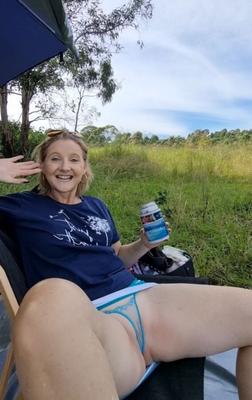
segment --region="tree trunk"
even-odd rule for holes
[[[82,101],[83,101],[84,93],[79,91],[79,97],[78,101],[77,110],[75,116],[75,122],[74,131],[76,132],[78,128],[79,117]]]
[[[1,151],[2,155],[6,157],[10,157],[14,155],[13,143],[13,139],[11,130],[9,125],[8,116],[7,106],[8,100],[8,94],[7,85],[0,87],[0,97],[1,117],[0,126],[1,140],[1,144],[2,146]]]
[[[27,153],[28,147],[28,136],[30,127],[29,114],[30,106],[30,102],[32,97],[32,93],[22,88],[22,99],[21,103],[22,107],[22,119],[20,137],[20,144],[21,154],[25,155]]]

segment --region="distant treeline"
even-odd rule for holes
[[[155,134],[148,136],[144,135],[140,130],[134,133],[124,132],[120,132],[114,125],[108,125],[103,127],[88,126],[82,129],[81,132],[85,141],[89,144],[100,145],[108,143],[137,144],[155,144],[172,146],[185,145],[189,144],[194,145],[199,145],[221,143],[243,142],[252,140],[252,129],[248,130],[242,130],[238,129],[232,130],[223,129],[219,131],[211,132],[207,129],[201,130],[196,130],[188,135],[186,138],[179,135],[175,136],[175,135],[164,138],[159,138],[159,136]]]
[[[205,146],[220,143],[224,143],[224,144],[252,142],[252,129],[248,130],[242,130],[238,129],[232,130],[223,129],[219,131],[211,132],[207,129],[201,130],[196,130],[185,137],[172,135],[166,138],[159,138],[159,136],[155,134],[148,136],[139,131],[132,133],[119,131],[114,125],[108,125],[101,127],[91,125],[83,128],[80,132],[82,135],[84,140],[88,145],[99,146],[112,143],[117,144],[159,145],[174,146]],[[45,137],[44,131],[40,130],[34,130],[30,128],[25,152],[22,151],[20,138],[21,134],[21,124],[17,122],[9,122],[8,125],[9,134],[11,138],[13,151],[12,155],[23,154],[30,157],[31,153],[35,146],[41,142]],[[0,151],[3,156],[10,156],[5,153],[5,148],[2,142]],[[0,136],[4,135],[0,125]]]

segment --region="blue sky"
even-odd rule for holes
[[[124,49],[112,59],[115,76],[121,87],[114,96],[112,102],[104,106],[96,100],[90,101],[102,115],[92,122],[98,126],[113,124],[120,130],[133,132],[139,130],[146,134],[156,134],[160,136],[179,135],[185,136],[196,129],[204,128],[213,131],[222,129],[251,128],[252,100],[252,32],[251,28],[252,2],[248,0],[153,0],[154,12],[152,20],[143,23],[139,32],[131,30],[123,33],[121,39]],[[105,9],[109,10],[124,2],[119,0],[103,0]],[[144,41],[144,48],[140,49],[136,43],[139,39]]]
[[[174,1],[164,0],[153,0],[154,12],[152,20],[142,26],[139,34],[132,31],[122,34],[123,51],[114,57],[114,69],[116,78],[121,84],[121,89],[115,94],[111,103],[99,109],[101,116],[95,123],[100,125],[111,123],[123,130],[140,130],[146,133],[154,133],[160,135],[186,135],[196,129],[203,128],[213,131],[221,129],[252,128],[251,120],[252,104],[252,32],[251,28],[252,2],[248,0],[178,0]],[[138,38],[144,41],[144,49],[139,49],[135,43]],[[110,1],[111,6],[120,4],[120,1]]]

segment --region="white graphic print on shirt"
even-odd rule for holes
[[[94,216],[80,217],[83,222],[83,229],[76,226],[71,222],[70,218],[62,208],[56,215],[49,215],[49,218],[55,221],[63,223],[62,227],[63,231],[52,235],[57,239],[61,241],[66,241],[73,244],[77,246],[100,245],[98,242],[94,242],[95,238],[93,237],[92,230],[96,235],[100,235],[104,234],[106,241],[105,246],[108,246],[108,237],[107,232],[111,231],[110,225],[107,220]],[[74,231],[82,234],[82,240],[80,240],[74,235]],[[58,224],[59,228],[61,226]]]

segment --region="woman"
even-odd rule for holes
[[[188,357],[194,357],[216,353],[235,347],[240,347],[237,363],[237,375],[240,400],[252,399],[252,292],[246,289],[193,285],[156,285],[148,288],[136,281],[124,267],[132,264],[151,247],[143,233],[138,241],[127,245],[121,245],[111,216],[105,205],[98,199],[80,195],[81,188],[89,183],[92,175],[87,158],[87,150],[83,142],[75,134],[63,131],[53,131],[44,143],[38,149],[38,160],[41,168],[39,192],[10,195],[0,199],[0,213],[11,221],[16,231],[30,289],[22,303],[15,322],[14,333],[14,346],[17,370],[25,400],[48,400],[76,400],[80,399],[107,400],[122,398],[134,389],[149,364],[153,361],[167,361]],[[107,302],[107,295],[116,291],[117,300]],[[104,295],[103,302],[95,301],[99,312],[90,301]],[[140,291],[126,296],[125,291],[136,290]],[[34,171],[39,165],[34,164]]]

